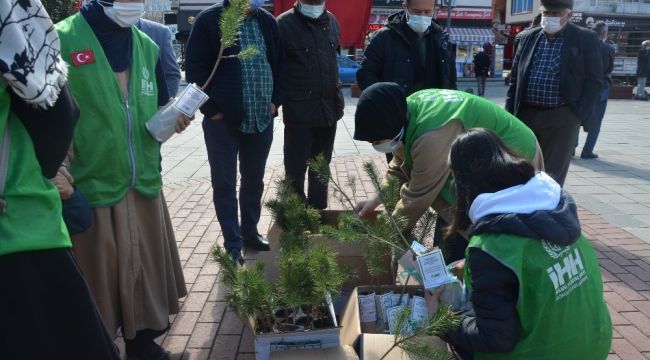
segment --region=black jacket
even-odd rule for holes
[[[642,47],[638,54],[637,63],[637,76],[642,77],[650,75],[650,49],[645,49]]]
[[[484,52],[479,52],[474,58],[473,62],[474,66],[474,72],[476,76],[488,76],[489,71],[491,63],[490,57]]]
[[[603,84],[603,66],[599,51],[599,41],[594,32],[570,23],[561,31],[565,31],[565,36],[561,54],[560,75],[560,94],[564,101],[581,121],[586,131],[590,130],[591,122],[591,115]],[[510,85],[507,93],[506,108],[513,115],[517,116],[523,104],[523,98],[527,89],[528,76],[532,67],[536,46],[541,36],[546,36],[541,27],[528,30],[522,36],[513,63],[511,71]]]
[[[35,153],[40,165],[43,176],[49,179],[54,178],[69,149],[73,136],[75,127],[80,114],[79,107],[67,83],[62,89],[56,102],[52,107],[44,110],[27,103],[11,91],[11,111],[19,117],[30,136],[34,147]]]
[[[454,345],[480,352],[493,353],[506,353],[512,351],[518,340],[517,330],[518,326],[518,316],[516,308],[518,299],[519,283],[515,273],[491,256],[477,248],[469,248],[468,265],[471,270],[472,291],[470,299],[474,309],[462,315],[461,326],[442,337]],[[548,241],[559,246],[568,246],[573,244],[579,239],[581,232],[576,206],[573,200],[567,193],[563,192],[557,208],[549,211],[537,211],[530,214],[500,214],[488,216],[478,221],[471,229],[471,236],[487,233],[509,234]]]
[[[229,6],[229,1],[225,0],[223,5],[214,5],[204,10],[197,16],[186,47],[186,78],[189,83],[196,83],[199,87],[207,80],[216,62],[221,44],[221,38],[219,26],[222,11],[225,6]],[[223,113],[226,121],[241,122],[243,115],[243,91],[241,75],[241,67],[238,59],[222,59],[222,60],[211,83],[205,91],[211,98],[200,108],[206,119],[211,117],[218,113]],[[273,87],[272,102],[278,109],[281,105],[283,100],[281,88],[281,83],[284,64],[284,56],[278,26],[273,16],[262,8],[255,10],[256,16],[266,43],[266,58],[272,70],[274,83]],[[225,49],[224,55],[233,55],[239,53],[240,49],[238,45]]]
[[[455,54],[449,40],[449,36],[434,19],[426,36],[427,42],[426,62],[422,65],[418,55],[420,50],[414,45],[418,35],[410,29],[406,22],[405,12],[403,11],[390,16],[386,26],[376,32],[365,51],[363,60],[357,74],[357,82],[362,90],[377,82],[394,82],[402,86],[408,96],[416,91],[428,88],[456,89]],[[423,77],[416,79],[416,71],[418,67],[423,70]],[[420,86],[415,87],[418,82]]]
[[[284,87],[285,100],[283,106],[283,120],[286,125],[306,127],[326,127],[333,126],[343,115],[344,103],[343,96],[339,88],[337,50],[339,44],[340,32],[339,25],[334,15],[326,11],[317,19],[312,19],[305,16],[295,7],[277,17],[277,21],[283,41],[286,59],[286,79]]]

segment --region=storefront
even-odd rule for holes
[[[473,68],[474,55],[478,52],[478,48],[483,48],[488,55],[492,58],[492,63],[495,63],[494,55],[495,53],[495,34],[492,28],[493,11],[491,9],[479,8],[452,8],[451,13],[451,27],[448,31],[450,36],[451,43],[455,46],[456,54],[456,67],[457,77],[474,77]],[[436,14],[436,19],[445,26],[449,11],[445,8],[439,8]]]
[[[585,13],[578,12],[573,15],[572,21],[580,26],[591,27],[595,22],[602,21],[608,25],[609,36],[609,40],[616,50],[613,76],[620,81],[625,81],[629,82],[629,78],[636,77],[637,57],[642,41],[650,39],[650,6],[648,10],[649,15],[643,16],[631,16],[608,14]]]

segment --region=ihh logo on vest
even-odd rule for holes
[[[142,70],[141,89],[142,94],[146,96],[153,96],[154,94],[154,85],[152,81],[149,81],[150,74],[148,69],[145,67],[143,67]]]
[[[554,286],[556,295],[556,301],[568,296],[571,292],[583,284],[588,278],[587,273],[582,260],[580,251],[576,248],[573,253],[568,254],[557,263],[547,269],[548,275]]]

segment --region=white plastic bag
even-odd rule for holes
[[[184,115],[191,118],[202,105],[208,100],[208,96],[195,84],[189,84],[181,93],[180,95],[158,110],[154,115],[145,125],[146,128],[153,137],[161,143],[167,141],[175,132],[179,118]]]

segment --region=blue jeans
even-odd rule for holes
[[[592,154],[597,141],[604,116],[606,111],[608,99],[609,91],[606,87],[600,94],[598,101],[596,103],[594,111],[594,121],[591,129],[589,130],[588,135],[582,150],[582,154]]]
[[[224,238],[224,246],[227,250],[242,249],[242,235],[252,235],[258,233],[257,227],[261,212],[261,200],[264,189],[264,172],[273,137],[273,123],[270,123],[266,129],[260,133],[247,134],[240,131],[238,122],[233,122],[226,119],[216,121],[205,119],[203,123],[204,136],[210,165],[213,191],[213,197],[216,213]],[[237,185],[237,161],[239,157],[239,172],[241,176],[241,184],[239,192],[239,210],[241,214],[241,226],[238,218]]]

